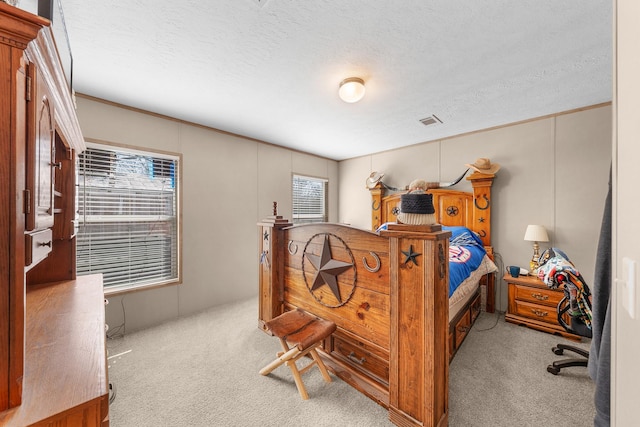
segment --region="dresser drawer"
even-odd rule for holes
[[[555,306],[545,306],[540,304],[536,304],[515,300],[515,314],[524,317],[551,324],[558,326],[557,318],[557,314]]]
[[[533,303],[537,305],[542,305],[552,307],[555,309],[560,301],[564,296],[564,292],[555,290],[524,286],[515,284],[513,285],[515,293],[515,300]]]
[[[455,341],[455,347],[458,348],[466,336],[469,331],[471,327],[471,315],[470,310],[467,310],[462,316],[455,324],[453,328],[454,337]]]
[[[389,379],[389,365],[388,354],[373,345],[349,337],[337,331],[332,336],[333,345],[332,348],[332,355],[348,364],[369,377],[385,385],[388,385]]]
[[[473,324],[479,315],[481,311],[481,296],[479,292],[470,306],[471,322]]]
[[[51,229],[46,229],[25,235],[26,242],[25,253],[25,265],[27,266],[38,263],[48,256],[52,249],[52,243],[53,237]]]
[[[449,336],[448,340],[449,354],[449,361],[451,361],[452,360],[456,350],[454,338],[455,335],[452,328],[450,328]]]

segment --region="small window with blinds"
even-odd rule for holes
[[[78,200],[77,275],[103,273],[105,292],[112,293],[142,287],[160,285],[179,282],[180,250],[179,246],[178,183],[179,156],[142,151],[89,143],[87,150],[78,156],[77,196]]]
[[[327,222],[327,184],[328,180],[297,175],[293,175],[293,208],[292,219],[293,223],[304,223]]]

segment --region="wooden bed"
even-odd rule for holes
[[[427,191],[433,195],[433,202],[437,223],[447,226],[465,226],[474,232],[480,237],[489,258],[493,261],[493,248],[491,244],[491,188],[495,175],[489,175],[476,172],[466,177],[472,184],[473,192],[466,192],[443,188],[431,189]],[[451,298],[455,303],[450,304],[449,318],[450,322],[450,357],[452,358],[475,320],[480,309],[493,313],[495,309],[495,273],[481,276],[477,283],[478,293],[474,292],[468,294],[463,299],[457,298]],[[370,189],[372,200],[371,205],[372,217],[372,230],[376,230],[383,224],[396,222],[399,211],[401,196],[405,191],[397,192],[387,195],[383,184],[379,181],[376,186]]]
[[[399,426],[446,426],[448,421],[448,389],[449,361],[456,348],[457,335],[450,337],[448,292],[449,264],[448,260],[450,232],[431,226],[394,225],[378,233],[344,225],[323,223],[294,226],[274,212],[274,216],[260,222],[259,327],[265,329],[264,323],[287,310],[299,308],[336,323],[338,329],[322,343],[321,356],[329,368],[339,377],[388,409],[390,421]],[[482,241],[490,248],[490,232],[488,227],[470,227],[472,221],[488,223],[490,218],[490,192],[493,175],[475,174],[468,177],[473,183],[474,193],[434,190],[434,204],[440,215],[453,205],[468,219],[463,224],[489,239]],[[381,188],[372,190],[374,213],[383,207],[392,213],[397,194],[385,197]],[[466,314],[469,326],[479,313],[480,291],[469,302]],[[379,225],[391,217],[378,214]]]

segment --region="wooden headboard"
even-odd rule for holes
[[[448,189],[431,189],[426,192],[433,194],[433,203],[435,210],[436,221],[440,224],[450,226],[465,226],[478,234],[482,240],[489,256],[493,258],[493,249],[491,245],[491,188],[495,175],[475,172],[466,178],[472,183],[473,192],[467,192]],[[401,196],[405,191],[386,195],[384,185],[379,181],[374,188],[370,189],[372,200],[372,231],[377,230],[379,226],[387,222],[396,222],[400,207]]]

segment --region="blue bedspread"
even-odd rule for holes
[[[443,231],[449,231],[453,234],[450,239],[449,252],[449,274],[450,278],[449,283],[449,296],[453,295],[454,292],[481,264],[486,254],[482,241],[478,236],[466,227],[458,226],[454,227],[442,226]]]
[[[468,228],[463,226],[442,226],[442,231],[450,231],[452,234],[449,244],[449,297],[451,297],[458,287],[477,269],[481,266],[486,254],[482,240]],[[375,231],[388,230],[386,222]],[[494,266],[490,271],[496,270]]]

